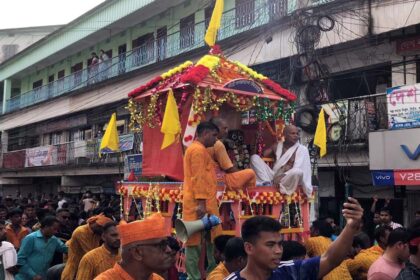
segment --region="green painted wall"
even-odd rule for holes
[[[156,35],[156,30],[166,25],[168,35],[174,34],[171,38],[175,43],[179,41],[179,25],[180,19],[189,15],[195,12],[195,24],[204,21],[204,10],[203,1],[188,0],[183,4],[179,5],[151,18],[144,22],[131,27],[112,37],[103,40],[90,48],[82,50],[78,53],[69,56],[69,57],[50,66],[45,69],[40,69],[21,80],[21,92],[23,93],[32,90],[32,83],[43,78],[43,85],[47,84],[48,80],[48,76],[54,74],[54,80],[57,80],[57,74],[60,70],[65,69],[65,76],[70,75],[70,70],[73,65],[79,62],[83,62],[83,68],[87,68],[87,61],[90,57],[92,51],[99,53],[100,48],[106,50],[112,49],[113,57],[117,56],[118,52],[118,45],[126,44],[128,52],[132,49],[132,40],[144,35],[152,32]],[[92,15],[92,20],[88,20],[72,27],[82,30],[88,26],[91,30],[94,26],[100,28],[104,28],[99,25],[99,22],[103,22],[105,17],[109,23],[109,18],[117,18],[117,16],[111,16],[110,9],[107,8]],[[226,0],[224,10],[227,11],[235,8],[235,0]],[[196,38],[200,38],[204,36],[203,24],[200,30],[196,30]],[[288,1],[288,7],[291,11],[295,5],[296,0]],[[52,39],[50,43],[52,49],[58,44],[57,39]],[[124,5],[122,5],[114,12],[120,16],[124,13],[121,10]],[[71,29],[65,37],[69,39],[70,34],[79,33],[79,32],[71,32]],[[142,4],[154,2],[150,0],[142,0]],[[265,4],[268,0],[254,0]],[[174,54],[171,50],[167,50],[169,56]],[[127,2],[121,0],[115,2]],[[14,64],[20,64],[19,60]],[[112,4],[116,7],[118,5]]]

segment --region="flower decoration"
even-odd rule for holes
[[[163,79],[167,79],[178,73],[180,73],[187,68],[193,65],[194,64],[190,61],[187,61],[182,64],[162,74],[161,77]]]

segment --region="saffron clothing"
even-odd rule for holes
[[[283,175],[279,182],[280,192],[290,195],[295,192],[298,185],[300,185],[307,196],[311,197],[313,189],[311,179],[312,174],[311,169],[309,153],[307,148],[297,142],[296,144],[291,147],[283,154],[283,142],[277,142],[276,159],[272,170],[258,155],[251,156],[251,168],[255,171],[257,179],[257,183],[262,184],[268,182],[277,181],[276,178]]]
[[[245,169],[235,172],[231,173],[227,173],[223,175],[223,180],[226,186],[230,190],[241,189],[247,187],[256,187],[256,176],[255,172],[251,169]],[[206,149],[212,158],[216,167],[216,170],[219,169],[223,171],[230,169],[234,166],[227,153],[226,148],[223,143],[219,140],[217,140],[214,146]]]
[[[160,213],[156,213],[143,220],[139,220],[129,223],[122,223],[118,226],[118,230],[120,234],[121,244],[123,246],[134,242],[147,240],[161,238],[165,238],[171,235],[170,229],[165,227],[165,219]]]
[[[64,269],[61,278],[63,280],[74,280],[80,261],[85,254],[90,251],[100,246],[101,237],[93,232],[88,225],[83,225],[76,228],[72,235],[71,239],[66,243],[68,247],[68,258]]]
[[[355,259],[350,259],[346,262],[348,269],[350,273],[354,279],[366,280],[368,271],[371,266],[383,253],[383,249],[380,246],[376,245],[361,251],[353,258]]]
[[[220,262],[218,266],[206,277],[206,280],[222,280],[226,278],[230,274],[223,262]]]
[[[19,250],[21,243],[21,242],[25,236],[29,234],[30,232],[28,228],[21,226],[20,227],[19,231],[16,233],[11,224],[10,224],[6,226],[6,236],[8,241],[13,244],[16,250]]]
[[[134,278],[129,275],[118,263],[116,263],[113,268],[107,270],[96,277],[95,280],[134,280]],[[157,274],[153,273],[152,273],[148,280],[164,280],[162,277]]]
[[[15,277],[16,280],[24,280],[31,279],[36,276],[41,276],[44,280],[46,277],[46,273],[50,266],[50,264],[55,252],[67,253],[67,247],[59,238],[52,236],[47,239],[43,236],[41,230],[39,230],[30,234],[23,239],[21,249],[19,250],[17,263],[20,267],[19,272]]]
[[[183,221],[193,221],[198,219],[196,212],[198,205],[198,200],[201,199],[206,200],[206,206],[208,214],[219,215],[219,211],[217,199],[217,185],[216,174],[214,168],[214,163],[204,145],[197,141],[194,141],[187,149],[184,158],[184,180],[183,203]],[[185,246],[196,246],[200,244],[201,238],[201,233],[198,232],[190,236]],[[215,237],[221,234],[221,226],[219,225],[211,229],[211,240],[214,240]]]
[[[311,257],[320,256],[325,253],[328,249],[332,242],[330,238],[325,237],[321,236],[311,237],[305,242],[305,246],[307,250],[307,254]],[[322,278],[325,280],[350,280],[354,279],[351,276],[346,264],[346,262],[342,262],[341,264],[325,276]]]
[[[381,256],[372,264],[373,265],[369,268],[367,280],[393,280],[397,277],[400,272],[404,267],[404,263],[393,262],[384,258],[385,257]]]
[[[217,198],[217,183],[216,174],[213,161],[210,156],[204,145],[195,140],[187,149],[184,158],[184,180],[183,203],[183,221],[193,221],[199,218],[196,213],[198,205],[198,200],[205,200],[207,213],[219,216],[219,210]],[[206,243],[208,263],[208,273],[216,266],[212,252],[214,247],[212,243],[215,237],[221,234],[221,225],[217,225],[211,229],[209,237],[207,233],[200,232],[196,232],[189,237],[186,243],[186,268],[189,280],[200,280],[201,277],[198,266],[201,249],[202,237]]]
[[[121,260],[121,254],[114,255],[103,245],[87,253],[81,260],[78,268],[76,280],[80,280],[93,279],[100,274],[105,271],[112,268],[115,264]]]
[[[12,243],[6,241],[2,241],[0,245],[0,261],[1,259],[0,265],[1,263],[0,272],[0,279],[9,280],[13,280],[14,278],[13,274],[12,274],[6,270],[12,267],[14,267],[17,263],[17,256],[16,251]]]

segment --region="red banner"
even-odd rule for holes
[[[420,170],[396,170],[394,171],[395,185],[420,185]]]
[[[160,127],[150,128],[147,126],[143,126],[143,161],[142,165],[143,171],[143,176],[157,176],[164,175],[179,181],[183,181],[183,152],[182,139],[180,138],[179,142],[172,145],[162,150],[160,149],[163,141],[163,135],[160,131]],[[182,129],[181,138],[184,133],[187,122],[191,104],[192,104],[192,98],[190,97],[183,107],[180,113],[180,120]]]

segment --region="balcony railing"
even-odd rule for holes
[[[344,100],[340,100],[323,106],[324,110],[329,116],[328,120],[327,133],[329,138],[329,142],[334,144],[345,143],[366,143],[369,132],[384,129],[388,129],[387,102],[385,93],[380,95],[366,96]]]
[[[80,71],[71,74],[48,84],[21,94],[8,100],[6,106],[6,113],[18,110],[70,92],[123,74],[146,66],[157,62],[167,58],[173,57],[200,47],[204,46],[205,24],[205,20],[194,25],[188,33],[183,32],[183,37],[181,38],[180,32],[175,32],[157,40],[149,41],[130,51],[115,57],[98,65],[94,65]],[[247,10],[250,15],[245,15],[241,14],[241,18],[253,19],[251,20],[239,20],[243,24],[238,25],[238,15],[235,9],[228,10],[223,15],[221,28],[218,35],[219,41],[248,30],[267,24],[273,16],[273,11],[279,11],[283,17],[285,11],[277,9],[273,9],[272,5],[279,1],[283,2],[286,0],[255,0],[255,8],[252,10]]]
[[[81,141],[77,141],[60,144],[43,146],[14,151],[3,153],[3,170],[14,169],[20,169],[37,167],[58,166],[70,166],[75,165],[80,166],[104,164],[112,164],[123,163],[123,161],[117,157],[121,156],[140,153],[139,148],[140,147],[138,137],[135,135],[129,134],[120,136],[120,139],[125,138],[130,140],[125,142],[123,150],[121,153],[116,153],[106,154],[99,158],[99,152],[100,140],[96,139]],[[120,141],[120,146],[122,145]]]

